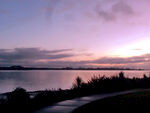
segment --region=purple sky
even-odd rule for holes
[[[0,0],[0,66],[17,65],[32,66],[55,67],[64,67],[68,66],[77,67],[81,66],[92,67],[90,66],[99,67],[119,67],[142,68],[150,69],[150,20],[150,7],[150,0]]]

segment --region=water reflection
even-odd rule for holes
[[[31,70],[33,71],[0,71],[0,93],[11,91],[15,89],[17,87],[21,87],[26,89],[29,91],[42,90],[46,89],[50,89],[55,88],[55,89],[60,88],[64,89],[71,88],[73,82],[76,77],[79,76],[86,82],[87,80],[91,78],[91,76],[104,76],[102,75],[108,76],[117,75],[120,71],[82,71],[71,71],[73,70],[67,71],[63,71],[65,70],[59,71],[52,71],[54,70],[46,71],[35,71]],[[123,71],[125,72],[125,76],[130,77],[142,77],[144,73],[145,74],[149,76],[149,71]]]

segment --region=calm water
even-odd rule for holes
[[[2,93],[14,90],[16,87],[20,87],[24,88],[29,91],[41,90],[48,89],[56,88],[60,88],[64,89],[71,88],[72,84],[74,80],[77,76],[80,76],[85,82],[93,76],[104,76],[102,75],[108,76],[117,75],[120,71],[82,71],[68,71],[62,70],[57,71],[51,70],[35,71],[31,70],[33,71],[0,71],[0,93]],[[150,71],[123,71],[127,77],[142,77],[144,73],[145,74],[149,76],[150,75]]]

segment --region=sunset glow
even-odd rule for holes
[[[129,67],[136,68],[149,68],[150,56],[150,24],[149,20],[150,16],[149,11],[150,13],[150,0],[11,0],[0,0],[0,66],[22,65],[25,66],[48,67],[64,67],[68,66],[75,67],[96,67],[107,67],[119,67],[120,65],[127,68]]]
[[[119,48],[120,49],[116,49],[114,52],[114,55],[117,55],[123,57],[140,56],[138,55],[148,54],[150,51],[150,45],[149,47],[150,43],[150,38],[144,38],[141,40],[139,40],[132,43],[130,43],[124,46]]]

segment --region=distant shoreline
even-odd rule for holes
[[[84,71],[89,71],[87,70],[92,71],[104,71],[102,70],[111,71],[115,70],[118,71],[124,71],[122,70],[126,71],[130,70],[129,71],[131,70],[132,72],[133,70],[136,71],[143,71],[146,69],[41,69],[37,68],[39,69],[0,69],[1,70],[9,70],[7,71],[12,70],[23,71],[24,70],[28,71],[33,70],[61,70],[59,71],[63,70],[70,71],[70,70],[74,70],[81,71],[79,70],[83,71],[86,70]]]
[[[9,67],[0,67],[0,70],[137,70],[141,71],[142,70],[147,70],[145,69],[137,69],[123,68],[82,68],[84,67],[76,68],[69,67],[61,68],[44,68],[30,67],[16,66],[13,66]]]

